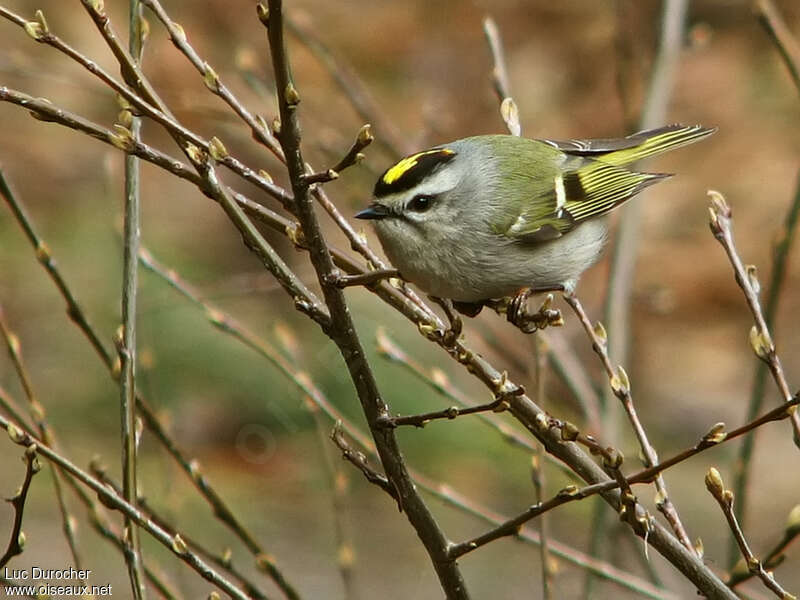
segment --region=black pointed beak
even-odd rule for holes
[[[390,210],[384,205],[376,203],[372,203],[366,208],[355,214],[354,217],[359,219],[376,220],[382,219],[390,215]]]

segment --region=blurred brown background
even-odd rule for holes
[[[635,282],[629,371],[640,416],[662,458],[694,443],[716,422],[743,423],[756,361],[746,339],[752,321],[723,252],[707,229],[707,188],[721,190],[733,206],[738,247],[745,262],[757,265],[764,285],[769,278],[770,248],[797,185],[800,150],[800,99],[778,55],[745,1],[692,1],[685,43],[667,121],[718,126],[720,132],[702,143],[659,158],[650,168],[679,175],[642,196],[641,250]],[[314,31],[361,78],[408,151],[472,134],[504,131],[490,83],[491,61],[480,23],[489,10],[499,26],[525,136],[558,138],[619,136],[635,130],[657,42],[661,3],[624,1],[370,2],[287,1],[288,14]],[[211,327],[201,313],[150,273],[140,273],[140,389],[169,421],[178,441],[203,464],[208,475],[307,598],[341,598],[330,487],[314,425],[295,388],[267,363]],[[85,309],[109,342],[119,320],[122,155],[109,147],[5,104],[0,105],[0,161]],[[142,243],[215,302],[275,344],[295,339],[298,362],[340,410],[362,424],[356,397],[336,350],[261,270],[219,208],[187,184],[144,164]],[[87,343],[65,316],[61,301],[4,204],[0,210],[0,302],[19,337],[39,396],[68,456],[81,466],[96,454],[118,475],[118,392]],[[408,464],[509,516],[532,503],[528,457],[470,418],[399,432]],[[345,516],[354,527],[356,585],[362,598],[440,598],[438,582],[412,529],[387,496],[348,470],[351,480]],[[265,34],[251,2],[162,0],[171,17],[183,26],[191,43],[246,105],[270,122],[275,112]],[[256,144],[170,43],[155,17],[148,15],[151,27],[144,68],[180,120],[206,137],[219,136],[232,153],[286,183],[276,161]],[[38,45],[5,20],[0,23],[0,85],[21,89],[111,126],[118,110],[113,94],[55,50]],[[746,533],[758,555],[780,538],[788,511],[800,501],[800,459],[786,423],[768,425],[758,435]],[[333,164],[363,123],[315,56],[290,36],[307,156],[314,165]],[[225,531],[152,438],[145,434],[141,450],[143,493],[180,527],[217,549],[230,545],[245,570],[252,559]],[[682,464],[667,474],[669,489],[692,538],[702,537],[711,567],[726,567],[727,528],[702,479],[709,465],[731,482],[738,441]],[[461,560],[473,597],[540,597],[538,551],[507,538]],[[486,390],[364,290],[348,291],[363,339],[374,354],[374,330],[381,324],[417,361],[443,369],[459,388],[481,402]],[[48,477],[35,479],[25,523],[27,551],[12,564],[63,568],[69,561]],[[3,5],[27,17],[42,7],[53,31],[116,75],[111,55],[78,3],[4,1]],[[517,381],[529,384],[530,342],[496,316],[487,313],[467,324],[467,337]],[[800,377],[800,339],[795,335],[800,299],[800,265],[793,251],[774,336],[791,386]],[[400,368],[375,356],[373,363],[393,411],[410,414],[450,404]],[[364,162],[327,187],[346,216],[367,203],[375,176],[395,158],[375,143]],[[112,582],[126,598],[125,563],[87,527],[82,507],[71,501],[86,562],[98,584]],[[549,515],[554,539],[585,549],[592,501],[572,504]],[[609,534],[604,557],[643,576],[639,542],[626,531]],[[609,254],[583,278],[578,291],[593,319],[601,319]],[[205,584],[146,539],[145,550],[191,598],[208,591]],[[484,525],[431,499],[446,531],[457,541],[484,531]],[[11,496],[23,475],[18,449],[5,442],[0,460],[0,495]],[[599,387],[605,383],[588,343],[567,311],[565,334]],[[584,426],[572,401],[550,375],[548,411]],[[584,572],[559,559],[556,597],[578,597]],[[800,551],[794,546],[776,575],[790,591],[800,590]],[[669,587],[688,598],[695,592],[653,551],[649,559]],[[309,284],[314,276],[305,256],[274,235],[268,236]],[[1,353],[0,385],[23,398],[11,362]],[[800,35],[800,4],[787,0],[777,3],[795,34]],[[625,425],[614,441],[636,469],[636,445]],[[144,139],[177,156],[175,145],[148,122]],[[122,34],[128,3],[106,0],[106,8]],[[637,597],[614,584],[602,583],[594,591],[597,598]],[[0,506],[0,543],[4,544],[13,513],[8,505]],[[238,187],[272,208],[277,204],[237,181]],[[770,381],[765,406],[773,407],[780,397]],[[567,481],[548,472],[550,494]],[[653,492],[640,488],[641,501],[652,504]],[[748,584],[755,597],[767,597],[759,585]],[[334,244],[348,247],[331,226]]]

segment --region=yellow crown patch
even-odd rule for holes
[[[432,154],[449,155],[455,154],[452,150],[439,148],[425,151],[414,154],[403,159],[387,170],[382,179],[385,184],[389,185],[396,181],[405,173],[417,165],[420,158],[424,156]]]

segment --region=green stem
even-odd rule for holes
[[[118,350],[120,361],[120,398],[122,451],[123,495],[128,503],[135,505],[137,496],[136,438],[136,392],[135,375],[136,353],[136,306],[138,279],[138,253],[140,230],[140,180],[139,159],[128,153],[125,158],[124,244],[122,295],[122,327]],[[138,527],[133,520],[126,516],[125,525],[127,530],[125,554],[134,600],[141,600],[146,597]],[[129,50],[134,61],[140,62],[142,50],[142,11],[139,0],[129,0]],[[130,127],[131,134],[134,140],[140,140],[141,119],[133,116]]]

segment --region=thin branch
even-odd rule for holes
[[[302,226],[308,244],[311,260],[332,318],[331,325],[326,332],[337,346],[344,359],[355,387],[388,479],[397,491],[401,506],[425,547],[439,577],[443,589],[449,599],[465,599],[469,597],[458,565],[446,555],[449,542],[416,489],[407,471],[394,432],[378,427],[378,419],[388,411],[381,397],[375,378],[357,334],[342,290],[328,280],[335,266],[320,228],[308,188],[302,181],[305,168],[300,146],[300,132],[297,111],[300,96],[291,76],[284,38],[282,0],[269,0],[268,5],[257,4],[260,20],[266,24],[275,78],[281,126],[278,138],[283,148],[296,205],[296,214]]]
[[[754,8],[760,22],[769,35],[779,51],[784,62],[796,87],[800,92],[800,45],[794,36],[772,0],[754,0]]]
[[[281,148],[276,139],[262,121],[257,120],[221,81],[219,77],[210,65],[200,57],[190,44],[183,28],[170,18],[158,0],[139,0],[154,13],[168,31],[170,39],[177,49],[185,56],[204,78],[207,88],[230,106],[233,110],[250,128],[254,139],[264,145],[280,160],[284,160]]]
[[[174,459],[212,508],[215,516],[233,531],[236,535],[254,555],[264,557],[270,556],[240,522],[202,472],[196,460],[187,458],[186,453],[179,447],[156,417],[155,412],[140,395],[136,396],[137,409],[144,420],[145,425]],[[7,202],[18,223],[25,233],[36,252],[37,258],[49,274],[67,304],[69,316],[89,340],[109,372],[113,372],[114,366],[111,353],[106,349],[97,332],[78,303],[51,255],[48,246],[38,234],[24,207],[12,191],[0,168],[0,193]],[[258,566],[274,580],[276,584],[290,600],[295,600],[300,597],[272,559],[258,561]]]
[[[389,416],[381,420],[381,424],[385,427],[391,428],[410,425],[421,428],[425,426],[431,421],[441,419],[452,420],[460,416],[490,412],[498,413],[507,410],[509,406],[507,401],[502,398],[487,403],[464,408],[460,408],[457,406],[452,406],[442,410],[413,415],[399,416]]]
[[[347,152],[337,164],[331,169],[338,174],[350,167],[359,163],[365,157],[362,153],[375,139],[371,131],[371,125],[365,124],[359,131],[353,143]]]
[[[382,145],[395,157],[404,155],[411,151],[406,140],[401,137],[396,128],[372,97],[367,88],[353,69],[343,63],[319,37],[310,26],[306,25],[301,18],[294,18],[290,15],[285,15],[284,20],[286,29],[311,51],[330,75],[352,105],[360,119],[366,122],[373,123],[378,133],[378,143]]]
[[[789,255],[794,242],[800,210],[800,173],[799,171],[794,197],[788,208],[777,239],[773,247],[773,260],[764,315],[764,320],[770,331],[774,326],[778,305],[786,275]],[[740,446],[737,462],[742,467],[735,472],[733,491],[738,500],[734,507],[735,513],[739,522],[744,523],[748,498],[747,492],[752,465],[751,458],[755,443],[755,435],[748,435]],[[764,402],[767,373],[767,365],[760,360],[757,364],[746,418],[751,421],[760,410]],[[729,567],[733,567],[738,557],[738,548],[732,539],[729,551]]]
[[[710,226],[713,234],[723,247],[732,265],[736,281],[743,293],[755,323],[750,332],[750,340],[751,346],[757,357],[767,365],[783,399],[787,403],[793,397],[787,382],[771,336],[770,330],[763,313],[758,294],[760,287],[754,266],[745,267],[738,255],[733,237],[732,222],[732,211],[721,194],[714,191],[708,191],[711,198],[710,215]],[[795,411],[791,418],[795,444],[800,448],[800,416]]]
[[[765,569],[772,570],[781,564],[786,558],[785,552],[788,547],[800,537],[800,503],[791,510],[781,539],[776,543],[774,547],[767,552],[762,564]],[[727,583],[731,588],[753,577],[754,573],[748,569],[746,564],[740,559],[731,570],[730,576]]]
[[[749,546],[733,511],[734,496],[732,492],[724,488],[723,481],[717,469],[712,467],[708,472],[705,479],[706,486],[708,490],[718,503],[736,540],[749,571],[759,577],[767,588],[774,592],[776,596],[782,600],[787,600],[794,597],[781,587],[771,573],[765,570],[762,564],[755,556]]]
[[[456,556],[460,556],[501,537],[517,534],[521,525],[561,505],[611,491],[620,487],[638,484],[649,484],[656,480],[660,473],[709,449],[742,436],[767,423],[788,418],[800,401],[800,396],[796,396],[790,404],[776,408],[757,419],[729,432],[724,432],[722,424],[715,426],[696,444],[660,463],[642,470],[621,480],[608,480],[592,484],[582,488],[572,485],[561,490],[550,500],[536,504],[517,516],[507,520],[488,532],[472,540],[454,545],[451,550]],[[549,429],[553,426],[552,422],[548,422],[543,425]]]
[[[605,330],[600,323],[593,327],[578,298],[572,294],[564,294],[565,301],[572,307],[591,342],[595,352],[600,358],[609,380],[611,390],[622,404],[639,443],[644,458],[645,466],[650,467],[658,465],[658,457],[656,451],[650,443],[645,430],[640,421],[634,406],[628,377],[621,365],[616,370],[611,363],[608,352],[608,344]],[[664,479],[660,476],[655,479],[657,494],[655,503],[659,510],[666,518],[681,543],[691,552],[695,552],[694,546],[681,522],[677,512],[669,497]]]
[[[176,120],[167,107],[154,92],[140,72],[138,77],[142,80],[139,85],[129,87],[119,82],[102,68],[48,30],[39,30],[34,38],[38,42],[52,47],[66,55],[120,95],[131,106],[122,109],[132,116],[133,109],[163,126],[176,141],[182,150],[186,151],[186,141],[207,152],[211,151],[210,142],[184,127]],[[285,207],[290,206],[290,199],[286,191],[227,153],[222,162],[229,169],[280,202]],[[0,7],[0,16],[5,18],[22,27],[26,27],[27,21],[4,7]],[[112,48],[116,54],[127,56],[134,68],[139,68],[123,48]],[[141,89],[147,100],[131,90]],[[117,43],[114,35],[106,40],[110,43]],[[104,32],[109,28],[105,27]]]
[[[47,421],[45,408],[36,397],[31,379],[22,357],[21,346],[18,336],[12,332],[6,321],[2,305],[0,305],[0,334],[5,339],[14,367],[21,382],[27,400],[29,412],[41,438],[50,445],[54,444],[54,435]],[[80,572],[82,563],[78,550],[72,516],[65,501],[61,478],[62,474],[54,468],[50,468],[57,503],[62,521],[62,529],[72,557],[74,567]],[[6,410],[18,423],[22,423],[16,410]],[[4,396],[4,392],[0,389],[0,399]],[[0,179],[2,179],[2,169],[0,169]],[[5,398],[1,401],[5,405]]]
[[[502,45],[498,28],[493,18],[487,16],[483,20],[483,28],[491,54],[493,61],[492,80],[493,88],[497,96],[499,102],[512,96],[510,89],[510,82],[506,66]]]
[[[416,361],[393,340],[386,333],[383,329],[379,328],[376,333],[377,350],[382,357],[399,364],[421,381],[446,398],[457,403],[462,407],[471,408],[477,406],[475,402],[469,399],[459,390],[454,387],[444,372],[436,368],[429,371]],[[499,422],[490,415],[478,413],[480,420],[500,433],[504,441],[533,453],[537,446],[526,437],[504,423]],[[568,468],[565,472],[570,475],[575,475]],[[557,465],[563,464],[557,461]]]
[[[330,445],[330,439],[334,434],[327,435],[327,422],[316,405],[310,402],[306,405],[314,420],[324,464],[330,480],[331,488],[331,501],[334,521],[335,539],[337,550],[336,561],[341,577],[347,600],[356,600],[358,596],[355,580],[354,565],[356,561],[356,554],[353,541],[352,528],[348,518],[348,486],[349,478],[341,464],[341,460],[337,465],[334,461],[334,452]]]
[[[17,493],[9,500],[14,510],[14,520],[7,548],[0,560],[0,568],[4,568],[12,558],[22,553],[26,541],[22,526],[26,500],[33,477],[40,470],[40,466],[36,454],[36,445],[31,445],[25,449],[24,458],[27,465],[23,482]],[[14,425],[10,425],[7,430],[12,439],[25,437],[27,435]]]
[[[179,535],[170,536],[167,532],[146,518],[144,514],[134,506],[126,502],[121,496],[53,450],[46,445],[20,430],[6,419],[0,415],[0,426],[8,432],[13,442],[26,448],[35,447],[37,453],[57,465],[98,494],[99,498],[104,505],[120,512],[131,519],[140,527],[168,549],[202,577],[232,597],[241,600],[248,600],[247,596],[233,584],[218,573],[209,565],[188,548]]]
[[[0,407],[10,418],[10,420],[27,433],[33,434],[34,428],[26,422],[26,419],[22,411],[19,407],[18,403],[4,387],[0,384]]]
[[[553,597],[552,580],[554,573],[551,564],[551,558],[549,546],[548,524],[545,515],[541,515],[538,521],[538,529],[540,540],[540,555],[542,586],[542,596],[544,600],[549,600]],[[537,401],[540,406],[545,407],[545,368],[547,364],[547,355],[546,344],[540,335],[536,334],[532,339],[534,363],[534,377]],[[543,446],[538,444],[536,453],[532,458],[531,468],[532,472],[532,480],[534,487],[534,498],[537,503],[543,502],[546,480],[544,469],[544,459],[548,456]]]
[[[368,464],[367,458],[363,453],[352,448],[346,440],[343,434],[342,422],[338,420],[330,435],[331,439],[341,452],[343,458],[349,462],[362,473],[367,480],[380,488],[394,499],[398,504],[398,508],[402,511],[403,505],[397,489],[393,486],[386,476],[378,472]]]
[[[198,293],[174,271],[160,264],[144,249],[139,253],[142,264],[159,276],[187,298],[201,307],[211,324],[243,343],[268,360],[282,372],[297,388],[306,397],[334,423],[339,423],[342,430],[370,454],[377,456],[374,444],[365,436],[332,405],[306,374],[293,368],[277,350],[245,328],[232,317],[201,298]],[[593,559],[567,546],[551,540],[551,550],[555,555],[614,582],[652,598],[662,598],[671,597],[666,592],[653,589],[647,583],[604,562]],[[485,507],[480,506],[461,495],[448,486],[434,481],[411,469],[410,474],[419,488],[462,511],[496,526],[506,520]],[[538,545],[539,537],[534,531],[522,530],[517,535],[520,540]],[[571,476],[575,474],[571,471],[567,471]]]
[[[125,169],[122,289],[122,324],[116,340],[120,366],[120,411],[122,452],[123,496],[128,503],[135,506],[138,497],[137,466],[136,398],[136,341],[138,266],[137,258],[140,236],[140,176],[139,159],[132,155],[125,154]],[[125,517],[125,556],[134,600],[146,598],[139,531],[134,522]],[[142,26],[142,10],[139,0],[129,0],[129,52],[137,64],[141,62],[144,38]],[[129,127],[131,138],[135,143],[141,139],[141,119],[132,115]]]
[[[239,581],[246,592],[256,600],[267,600],[267,597],[254,582],[234,567],[230,551],[226,551],[221,555],[213,552],[185,533],[180,536],[187,545],[230,574]],[[178,534],[177,529],[164,518],[148,503],[146,499],[140,496],[137,500],[137,507],[147,518],[166,531],[171,536]],[[104,465],[98,460],[93,459],[90,464],[91,474],[104,484],[112,488],[118,495],[122,495],[122,490],[119,484],[109,476]]]

